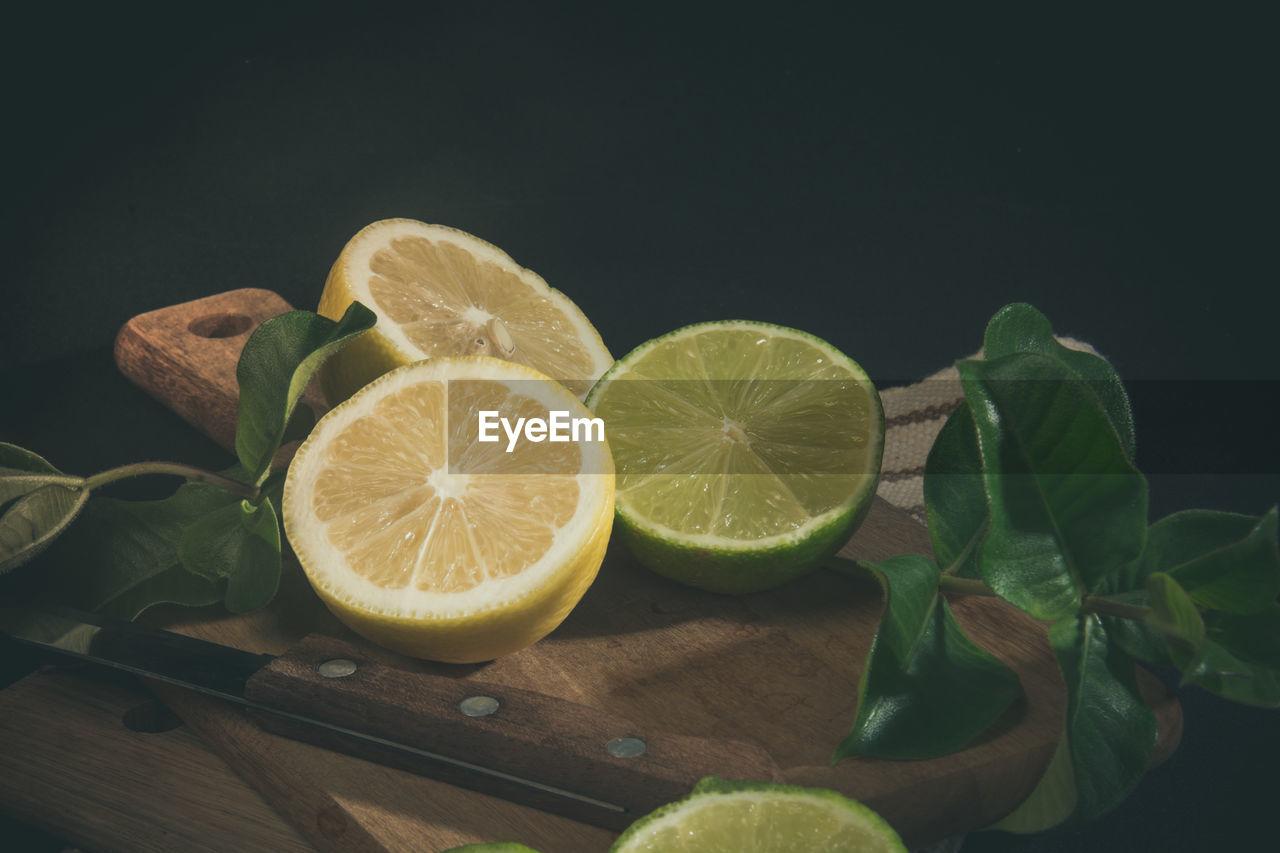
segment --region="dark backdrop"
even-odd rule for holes
[[[1242,13],[1130,12],[904,12],[892,20],[839,6],[748,7],[487,3],[342,7],[288,2],[254,10],[226,6],[29,11],[10,18],[3,57],[8,111],[0,347],[0,434],[80,474],[156,455],[221,466],[227,456],[116,375],[109,347],[122,322],[143,311],[246,285],[275,289],[298,307],[313,307],[329,265],[350,235],[372,220],[399,215],[456,226],[496,243],[577,301],[617,356],[646,339],[693,321],[745,316],[800,327],[833,341],[884,384],[917,379],[979,347],[986,318],[1010,300],[1035,303],[1061,332],[1093,342],[1132,384],[1142,467],[1152,475],[1152,516],[1195,505],[1260,514],[1279,497],[1276,434],[1274,139],[1277,68],[1262,16]],[[1231,707],[1188,690],[1184,745],[1119,811],[1088,828],[1023,839],[973,835],[966,851],[1197,849],[1270,835],[1280,737],[1275,714]]]

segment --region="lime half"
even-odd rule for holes
[[[616,509],[619,534],[640,561],[659,573],[692,586],[719,592],[742,593],[774,587],[814,568],[845,544],[871,505],[879,475],[884,435],[884,413],[876,388],[859,365],[824,340],[793,329],[753,321],[725,321],[689,326],[645,343],[616,363],[588,394],[587,405],[603,421],[618,475]]]
[[[688,798],[661,808],[636,822],[620,836],[610,853],[640,853],[647,850],[668,853],[894,853],[907,853],[897,833],[881,818],[866,806],[832,791],[759,782],[738,782],[710,777],[699,783]]]

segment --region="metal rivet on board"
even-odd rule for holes
[[[612,740],[605,746],[610,755],[619,758],[628,758],[640,756],[646,751],[647,745],[643,740],[632,737],[625,737]]]
[[[322,676],[326,678],[340,678],[348,676],[356,672],[358,668],[356,662],[346,659],[333,659],[321,663],[317,668],[317,672]]]
[[[499,701],[491,696],[477,695],[466,698],[459,703],[459,710],[465,715],[472,717],[482,717],[491,715],[499,709]]]

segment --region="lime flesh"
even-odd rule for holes
[[[710,777],[699,784],[689,797],[660,809],[634,823],[610,849],[613,853],[796,853],[905,853],[905,848],[895,831],[869,808],[829,790],[754,782],[733,782]]]
[[[690,326],[642,345],[615,364],[589,394],[587,405],[604,420],[617,471],[619,533],[639,559],[655,571],[690,585],[719,592],[749,592],[776,586],[815,567],[843,545],[869,509],[879,474],[884,433],[883,412],[877,392],[863,369],[836,348],[812,335],[762,322],[728,321]]]

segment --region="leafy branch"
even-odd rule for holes
[[[296,405],[316,369],[333,352],[374,324],[375,315],[357,302],[336,322],[307,311],[290,312],[265,321],[247,341],[237,365],[240,410],[236,438],[237,465],[226,472],[212,472],[180,463],[147,461],[121,466],[87,477],[64,474],[35,452],[0,442],[0,574],[30,561],[58,540],[54,557],[36,582],[45,595],[81,607],[131,619],[160,602],[205,606],[222,600],[233,613],[264,607],[274,596],[280,579],[281,537],[278,512],[284,476],[270,467],[281,444],[311,427],[310,410]],[[129,502],[101,496],[95,492],[119,480],[144,475],[174,475],[186,480],[168,499]]]
[[[965,400],[944,425],[927,459],[925,478],[926,511],[934,559],[914,554],[860,567],[837,559],[837,569],[872,571],[884,590],[887,605],[861,677],[857,718],[832,760],[852,755],[925,759],[965,747],[999,718],[1020,693],[1016,675],[970,640],[951,616],[945,595],[995,595],[1048,625],[1048,639],[1065,681],[1068,699],[1062,740],[1040,783],[1021,806],[996,826],[1013,832],[1038,831],[1063,822],[1085,822],[1115,807],[1137,783],[1148,765],[1156,738],[1156,720],[1138,692],[1135,663],[1176,667],[1184,685],[1195,685],[1232,701],[1280,708],[1280,568],[1276,508],[1259,518],[1204,510],[1181,511],[1148,526],[1147,482],[1135,466],[1135,433],[1129,400],[1119,376],[1105,359],[1059,345],[1046,318],[1030,306],[1015,303],[997,313],[986,329],[983,360],[957,362]]]

